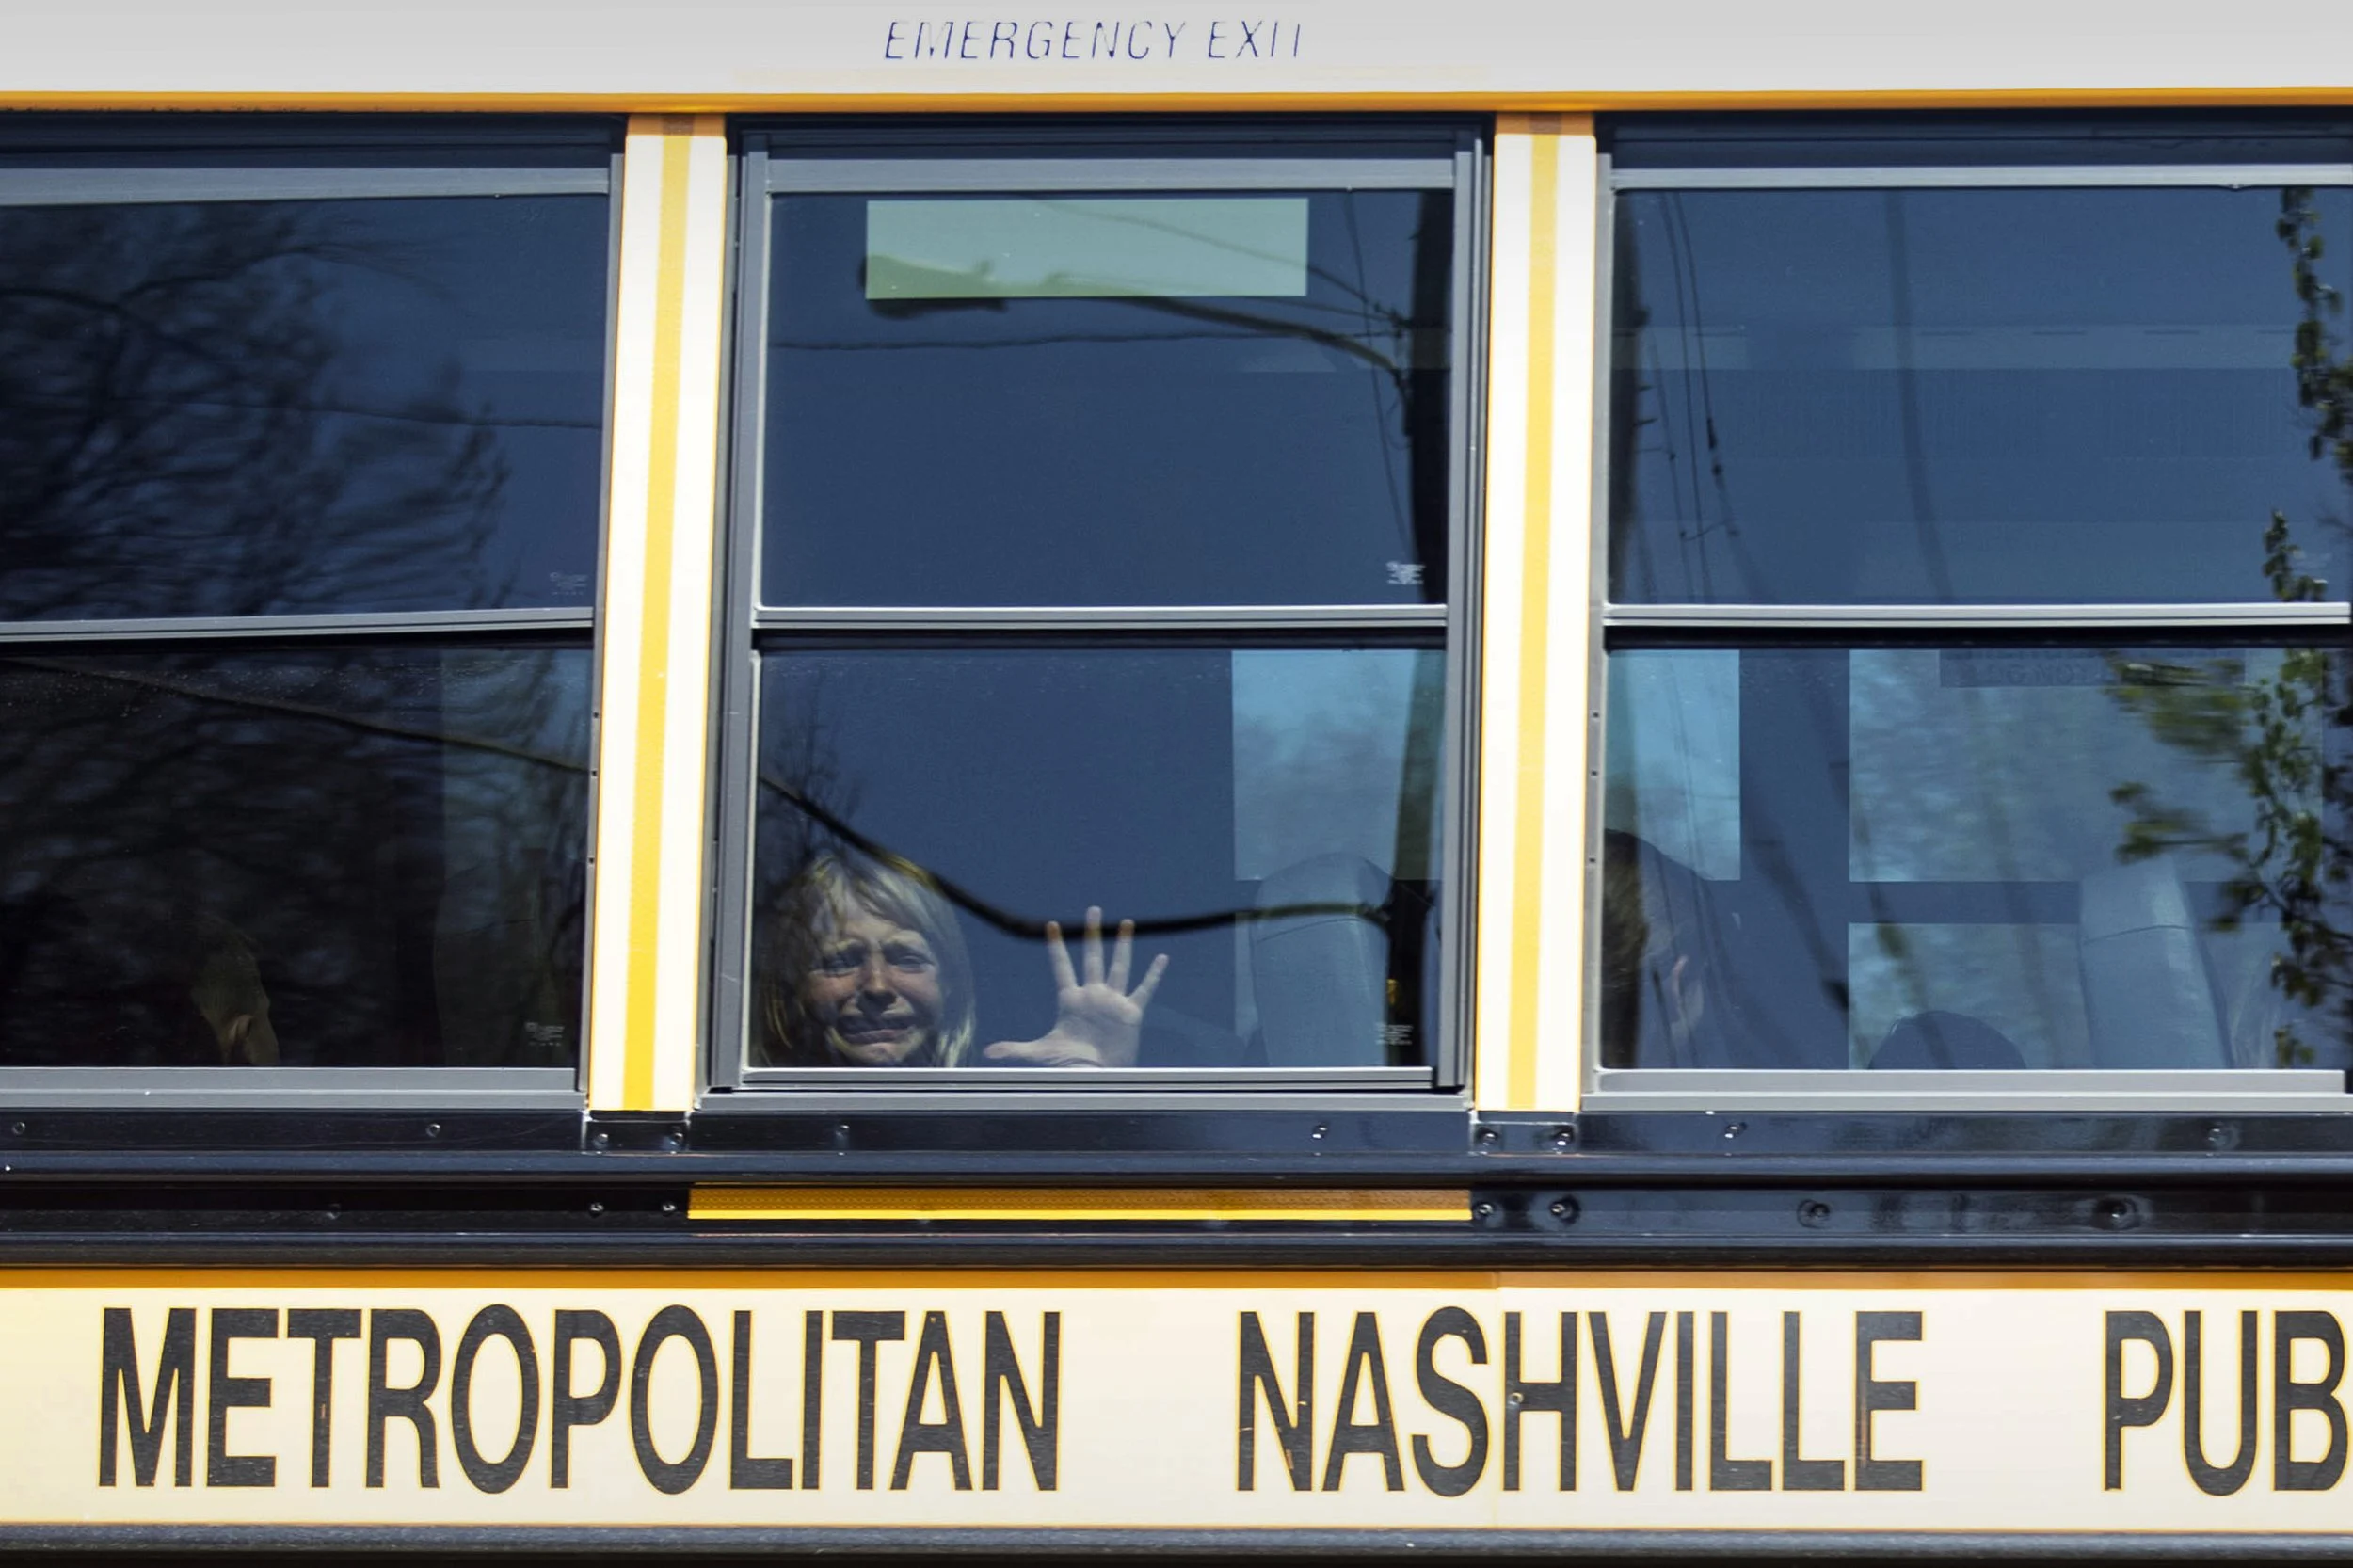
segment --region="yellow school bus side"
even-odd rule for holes
[[[687,1110],[700,1075],[711,670],[728,232],[725,112],[1450,110],[1496,112],[1486,424],[1473,942],[1474,1100],[1487,1109],[1576,1110],[1584,1007],[1584,850],[1593,729],[1590,675],[1598,162],[1591,112],[1675,108],[2325,104],[2353,102],[2353,29],[2341,8],[2307,0],[2233,11],[2168,0],[2120,11],[2103,3],[1928,7],[1806,0],[1768,8],[1721,0],[1616,8],[1302,0],[1265,17],[1202,1],[989,11],[885,0],[744,7],[708,0],[566,10],[520,0],[317,8],[292,0],[102,0],[73,7],[18,7],[0,57],[0,108],[628,112],[602,647],[587,1090],[592,1110]]]

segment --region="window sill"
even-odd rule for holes
[[[0,1067],[0,1111],[72,1109],[109,1110],[353,1111],[404,1112],[477,1110],[578,1112],[584,1101],[571,1068],[427,1068],[180,1067],[170,1068]]]
[[[1966,1112],[2170,1112],[2181,1114],[2256,1112],[2340,1112],[2353,1109],[2345,1074],[2331,1070],[2101,1070],[1903,1072],[1604,1068],[1594,1072],[1584,1103],[1588,1111],[1849,1112],[1878,1113],[1912,1110],[1939,1113]]]

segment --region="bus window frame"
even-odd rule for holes
[[[1191,118],[737,122],[733,153],[731,366],[714,662],[715,829],[712,968],[700,1109],[732,1114],[939,1109],[975,1112],[1096,1110],[1302,1109],[1321,1104],[1384,1114],[1438,1107],[1461,1116],[1469,1107],[1477,661],[1490,128],[1463,117],[1303,118],[1296,121]],[[1283,632],[1314,636],[1382,627],[1440,632],[1445,658],[1438,1036],[1424,1066],[1323,1069],[1109,1069],[1080,1074],[1022,1069],[760,1068],[750,1065],[752,891],[760,636],[795,638],[782,646],[860,647],[919,632],[946,646],[984,648],[987,633],[1140,632],[1199,648]],[[1443,605],[766,608],[760,599],[771,200],[791,194],[1305,190],[1447,189],[1453,195],[1449,373],[1448,598]]]
[[[79,651],[223,648],[391,647],[453,633],[452,648],[480,637],[582,638],[594,680],[601,667],[606,537],[620,259],[621,124],[601,117],[335,115],[217,116],[39,114],[0,131],[0,207],[358,200],[572,194],[603,196],[608,203],[595,582],[582,607],[0,621],[0,648],[44,648]],[[591,956],[583,937],[580,1035],[571,1067],[0,1067],[0,1096],[10,1107],[35,1111],[252,1112],[510,1113],[520,1127],[550,1112],[579,1112],[584,1105]],[[593,759],[600,701],[592,689],[587,755]],[[590,767],[586,821],[595,822],[596,779]],[[560,151],[573,162],[535,160],[533,150]],[[592,863],[583,910],[594,900]]]
[[[2160,632],[2340,640],[2353,610],[2346,601],[2291,603],[1846,605],[1620,604],[1609,599],[1618,195],[1621,191],[2222,188],[2353,185],[2353,168],[2342,161],[2353,123],[2245,129],[2191,116],[2114,118],[2115,141],[2101,146],[2089,116],[2065,121],[2017,116],[1849,117],[1694,116],[1684,122],[1689,144],[1730,155],[1711,160],[1694,152],[1620,168],[1607,136],[1599,152],[1594,383],[1601,415],[1594,423],[1592,560],[1597,587],[1588,664],[1596,763],[1588,782],[1583,896],[1590,963],[1601,942],[1608,660],[1616,652],[1689,647],[1787,648],[1949,633],[2079,638],[2088,632]],[[1741,1111],[1831,1122],[1848,1116],[2070,1112],[2130,1119],[2153,1115],[2269,1114],[2341,1116],[2353,1107],[2353,1075],[2329,1069],[2037,1069],[1884,1073],[1838,1069],[1608,1067],[1602,1064],[1601,985],[1589,984],[1582,998],[1578,1050],[1581,1110],[1607,1115]],[[2201,135],[2209,146],[2265,136],[2262,157],[2200,161]],[[1743,125],[1776,139],[1778,157],[1747,162],[1738,141]],[[2134,155],[2134,134],[2170,141],[2165,159]],[[2310,141],[2316,162],[2288,162],[2272,146]],[[2009,163],[1987,154],[1990,142],[2015,136]],[[1970,150],[1939,161],[1938,146]]]

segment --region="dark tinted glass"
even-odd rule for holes
[[[1138,926],[1130,995],[1160,953],[1169,965],[1142,1016],[1135,1061],[1112,1049],[1099,1064],[1204,1068],[1369,1066],[1425,1063],[1434,1029],[1441,654],[1406,648],[1074,651],[1032,648],[955,653],[893,651],[774,654],[763,660],[750,1057],[753,1065],[1023,1065],[983,1048],[1049,1037],[1062,1015],[1042,928],[1062,921],[1074,953],[1089,905]],[[874,1013],[914,1022],[900,1049],[857,1055],[836,1048],[866,953],[834,940],[864,905],[888,918],[871,945],[931,973],[930,1000],[873,983]],[[970,1050],[944,1048],[968,1018]]]
[[[576,1060],[581,1001],[590,657],[586,650],[398,648],[339,651],[0,653],[0,1063],[13,1065],[562,1066]]]
[[[414,611],[591,604],[597,548],[608,289],[608,202],[601,195],[0,208],[0,619]]]
[[[1604,871],[1603,1060],[1611,1066],[2092,1068],[2345,1067],[2353,1064],[2353,772],[2346,661],[2342,647],[1725,648],[1618,653],[1610,658]]]
[[[1611,597],[1625,602],[1859,603],[2260,601],[2281,595],[2267,534],[2276,517],[2328,598],[2347,595],[2346,486],[2323,427],[2342,415],[2343,391],[2296,368],[2300,333],[2342,355],[2339,292],[2353,286],[2353,189],[1630,190],[1618,199],[1610,460]]]
[[[774,204],[761,584],[764,602],[795,606],[1434,602],[1443,600],[1448,514],[1452,197],[1447,192],[1374,191],[1155,197],[952,198],[787,197]]]

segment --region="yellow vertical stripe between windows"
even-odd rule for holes
[[[673,543],[677,519],[680,376],[693,119],[666,116],[662,128],[657,296],[651,374],[653,378],[644,562],[640,587],[645,602],[638,711],[627,960],[629,968],[624,1109],[653,1109],[660,984],[659,947],[664,747],[670,680],[670,633]]]
[[[684,1110],[692,1101],[698,1038],[708,694],[722,280],[726,238],[724,122],[716,116],[638,116],[631,120],[624,160],[602,634],[590,1024],[586,1062],[590,1105],[604,1110]]]
[[[1552,484],[1554,344],[1559,206],[1560,120],[1554,117],[1530,117],[1530,184],[1527,415],[1519,700],[1512,951],[1512,1003],[1505,1105],[1524,1109],[1535,1106],[1540,1038],[1538,1027],[1544,884],[1545,781]]]

